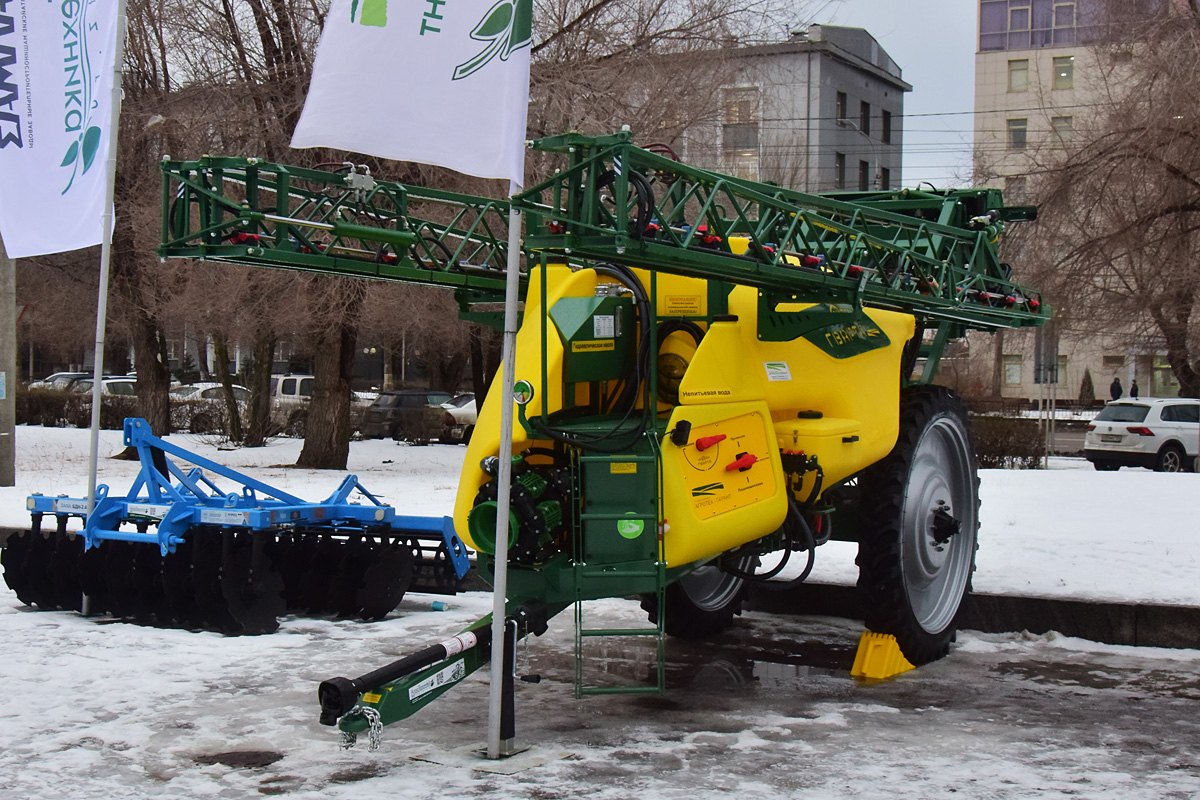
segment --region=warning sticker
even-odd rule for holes
[[[458,682],[465,677],[465,664],[460,660],[434,673],[424,680],[409,688],[409,700],[414,701],[442,687]]]
[[[702,314],[702,297],[698,295],[675,295],[665,297],[664,310],[666,316],[698,316]]]

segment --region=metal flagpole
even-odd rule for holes
[[[487,758],[494,760],[514,753],[513,731],[502,731],[505,681],[512,677],[505,674],[505,665],[507,571],[509,540],[509,515],[512,465],[511,448],[514,420],[513,388],[515,380],[515,347],[522,218],[519,210],[510,205],[504,324],[502,348],[502,411],[498,458],[495,550],[494,591],[492,630]],[[510,180],[509,197],[513,197],[522,190],[521,184]]]
[[[111,253],[117,152],[118,128],[122,95],[124,45],[126,25],[126,0],[118,0],[110,117],[110,125],[106,166],[106,188],[101,223],[101,260],[97,312],[92,394],[92,408],[89,457],[88,514],[92,512],[97,482],[98,452],[105,334]]]

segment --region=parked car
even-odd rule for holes
[[[172,427],[179,429],[185,428],[194,434],[204,434],[215,433],[227,430],[227,412],[223,384],[211,382],[202,382],[176,387],[170,391],[172,407]],[[239,385],[233,385],[232,389],[239,413],[244,419],[251,391]]]
[[[50,375],[43,379],[31,382],[28,388],[33,389],[39,389],[65,391],[69,389],[72,384],[82,379],[92,377],[92,373],[80,372],[58,372]]]
[[[441,441],[448,443],[468,443],[477,419],[477,408],[474,393],[465,393],[456,396],[441,406],[445,409]]]
[[[451,399],[447,392],[431,390],[399,390],[381,392],[374,402],[365,410],[359,432],[365,438],[380,438],[385,437],[422,444],[439,437],[443,429],[443,421],[446,411],[441,405]]]
[[[136,397],[136,380],[123,377],[102,377],[101,382],[101,395]],[[94,380],[89,377],[79,379],[72,382],[69,389],[72,393],[92,395]]]
[[[272,425],[287,435],[303,436],[307,415],[307,408],[310,403],[315,383],[315,376],[304,374],[271,375],[270,384],[270,416]]]
[[[1139,466],[1162,472],[1193,471],[1200,448],[1200,400],[1183,398],[1129,398],[1110,402],[1087,427],[1083,453],[1097,470],[1116,470],[1123,466]]]

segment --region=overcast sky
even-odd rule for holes
[[[976,0],[830,0],[817,7],[816,22],[864,28],[871,33],[903,71],[903,78],[915,88],[905,96],[904,147],[902,186],[910,187],[925,179],[940,187],[964,183],[969,177],[973,131],[974,54],[976,49]]]

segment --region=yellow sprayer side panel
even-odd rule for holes
[[[541,266],[534,266],[530,272],[522,323],[516,338],[516,380],[526,380],[537,389],[533,399],[526,407],[527,416],[541,414],[543,402],[551,412],[561,409],[563,402],[563,345],[553,323],[547,323],[547,389],[542,388]],[[469,537],[467,520],[479,487],[490,478],[480,468],[481,459],[500,453],[501,403],[503,363],[482,406],[466,454],[454,510],[455,529],[471,548],[477,547]],[[548,306],[552,306],[561,296],[593,296],[598,280],[593,270],[572,271],[566,265],[552,264],[547,269]],[[505,452],[518,452],[532,445],[519,422],[514,418],[513,443]]]
[[[882,459],[894,446],[899,430],[899,372],[904,345],[914,334],[913,316],[871,308],[867,313],[891,342],[887,346],[847,358],[836,358],[802,337],[788,342],[761,342],[757,336],[758,292],[751,287],[736,287],[730,296],[730,312],[738,322],[714,322],[698,349],[680,386],[680,402],[685,406],[764,399],[776,424],[779,448],[818,456],[827,487]],[[799,419],[799,413],[820,412],[821,420]]]
[[[692,424],[688,445],[679,447],[663,439],[663,512],[665,524],[664,547],[668,566],[677,566],[709,558],[779,529],[786,514],[786,490],[769,411],[763,401],[675,407],[668,428],[674,428],[682,419]]]

